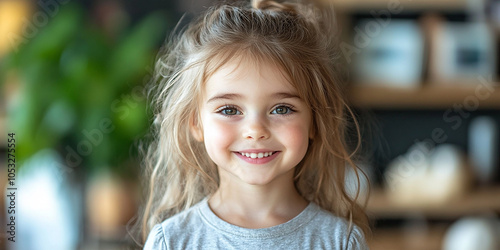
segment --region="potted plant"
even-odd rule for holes
[[[117,190],[106,192],[103,188],[123,188],[117,196],[123,196],[124,191],[131,195],[130,190],[123,190],[137,175],[139,168],[135,144],[146,132],[151,120],[151,114],[147,112],[144,84],[148,81],[153,59],[167,28],[166,16],[161,13],[153,13],[130,28],[122,25],[123,29],[118,31],[116,36],[110,36],[104,29],[89,21],[82,9],[74,5],[62,6],[58,13],[36,35],[20,45],[17,50],[6,56],[1,62],[1,82],[3,91],[9,91],[10,100],[7,104],[7,127],[16,133],[17,140],[16,151],[20,168],[23,162],[41,150],[49,148],[58,152],[64,161],[64,166],[60,166],[60,174],[65,178],[69,178],[75,183],[89,183],[102,186],[94,187],[90,186],[84,190],[95,192],[86,196],[98,198],[96,194],[116,194]],[[100,211],[97,204],[89,204],[89,211]],[[116,204],[117,213],[123,213],[124,208],[120,204]],[[110,185],[106,181],[121,180]],[[123,198],[117,198],[121,203]],[[86,199],[91,203],[93,199]]]

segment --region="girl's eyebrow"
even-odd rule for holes
[[[278,92],[280,93],[276,93],[271,96],[274,98],[281,99],[296,98],[301,99],[297,94],[286,92]]]
[[[217,95],[209,99],[207,102],[208,103],[221,99],[227,100],[236,99],[242,98],[242,95],[233,93],[225,93],[223,94]],[[271,95],[271,97],[277,99],[282,99],[295,98],[302,99],[297,95],[292,93],[286,92],[279,92]]]
[[[223,99],[227,99],[231,100],[232,99],[236,99],[241,98],[241,95],[239,94],[230,93],[227,93],[223,94],[217,95],[209,99],[207,102],[208,103],[212,102],[216,100]]]

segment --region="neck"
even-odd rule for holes
[[[262,228],[269,227],[284,223],[295,217],[304,210],[308,203],[298,192],[295,187],[293,181],[293,170],[288,175],[274,181],[265,185],[253,185],[245,183],[226,182],[222,181],[229,178],[221,178],[220,188],[216,192],[209,200],[209,204],[214,213],[223,220],[235,225],[247,228]]]

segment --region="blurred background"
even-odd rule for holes
[[[213,1],[207,0],[148,0],[144,1],[114,0],[101,1],[95,0],[0,0],[0,186],[3,191],[0,200],[0,223],[0,249],[137,249],[129,231],[144,195],[140,188],[140,161],[138,149],[152,120],[145,87],[150,78],[155,54],[182,15],[187,12],[184,24]],[[362,149],[359,164],[368,176],[360,183],[364,196],[371,189],[367,211],[373,226],[373,234],[369,239],[370,249],[500,249],[500,165],[499,161],[500,89],[498,83],[499,63],[500,0],[335,0],[341,36],[341,59],[349,73],[344,90],[362,128]],[[7,159],[15,148],[15,174]],[[349,188],[353,187],[353,176],[347,176]]]
[[[349,74],[346,89],[348,98],[354,108],[361,124],[363,145],[360,164],[365,170],[371,183],[361,187],[372,186],[367,210],[373,226],[373,236],[369,241],[371,249],[500,249],[500,188],[499,167],[500,89],[498,84],[499,60],[500,1],[486,0],[336,0],[343,37],[340,46]]]

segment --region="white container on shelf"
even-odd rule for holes
[[[411,146],[407,153],[396,158],[389,165],[384,175],[388,198],[396,205],[408,207],[426,207],[439,206],[461,197],[467,190],[469,186],[469,182],[468,173],[463,153],[457,146],[450,144],[442,144],[434,148],[427,147],[421,142]]]
[[[487,23],[483,22],[474,22],[470,23],[462,22],[444,22],[434,28],[430,38],[431,43],[430,66],[429,70],[431,81],[443,83],[466,83],[477,84],[479,76],[489,77],[495,74],[496,62],[496,50],[494,33]]]
[[[472,166],[478,181],[482,184],[487,184],[493,181],[496,176],[498,163],[499,138],[498,135],[498,126],[494,120],[490,117],[483,116],[473,119],[469,128],[469,154]]]
[[[465,217],[454,223],[448,230],[443,241],[443,250],[473,250],[477,249],[486,250],[496,250],[500,249],[500,238],[499,240],[500,233],[499,226],[500,222],[496,218],[480,217]]]
[[[424,48],[424,38],[421,30],[416,21],[396,20],[394,19],[386,23],[380,23],[372,19],[366,19],[361,21],[354,29],[356,34],[353,42],[360,50],[354,60],[353,67],[353,77],[355,81],[365,84],[389,86],[394,87],[416,87],[420,85],[422,75]],[[363,43],[359,42],[363,39]]]

